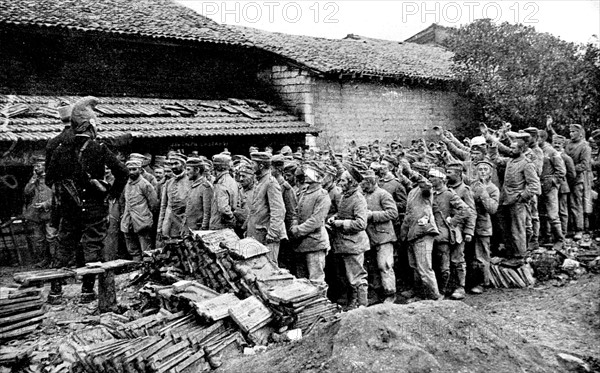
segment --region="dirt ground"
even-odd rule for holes
[[[515,359],[520,362],[497,371],[568,371],[557,362],[557,353],[564,352],[584,359],[593,370],[600,371],[600,275],[586,274],[576,280],[557,281],[552,280],[528,289],[492,289],[479,296],[468,296],[464,301],[465,307],[459,302],[443,301],[456,309],[458,318],[468,318],[467,323],[475,324],[481,319],[476,335],[487,335],[485,329],[493,330],[492,344],[484,345],[482,353],[489,361],[494,352],[484,350],[492,346],[502,352],[500,356],[508,360]],[[450,345],[449,351],[431,351],[431,346],[412,349],[400,338],[390,351],[387,346],[389,338],[380,333],[396,336],[404,334],[397,325],[388,331],[385,325],[391,317],[401,317],[410,308],[418,310],[421,304],[433,302],[419,302],[406,305],[394,305],[382,315],[372,312],[382,312],[376,307],[369,307],[369,312],[363,311],[348,319],[355,311],[341,316],[340,321],[314,330],[300,342],[270,348],[263,356],[240,356],[227,362],[219,371],[226,372],[278,371],[285,372],[337,372],[344,366],[343,362],[357,356],[353,350],[336,350],[336,343],[361,349],[360,343],[366,343],[366,351],[376,357],[345,371],[366,372],[377,366],[379,371],[391,371],[381,368],[388,359],[416,368],[401,371],[447,371],[448,367],[439,358],[455,350],[456,345]],[[95,314],[94,304],[78,305],[79,283],[71,283],[65,287],[65,299],[61,305],[55,306],[46,305],[47,319],[39,330],[23,339],[7,342],[8,346],[34,351],[40,360],[57,350],[63,337],[90,324],[82,320]],[[120,304],[133,305],[137,300],[137,290],[126,286],[131,274],[117,275],[117,284]],[[366,339],[353,343],[357,336],[339,334],[345,318],[354,322],[373,318],[362,326]],[[12,274],[28,268],[0,267],[0,287],[12,284]],[[486,371],[493,366],[477,365],[471,368],[462,366],[461,371]],[[441,326],[454,318],[440,314],[436,322]],[[397,354],[409,356],[413,359],[398,360]],[[425,317],[411,319],[417,323],[424,323]],[[464,332],[458,331],[456,338],[466,338]],[[521,356],[521,352],[529,349],[535,351]],[[126,315],[136,317],[133,311]],[[458,330],[462,326],[451,324]],[[76,319],[83,322],[68,322]]]

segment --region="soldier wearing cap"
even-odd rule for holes
[[[432,257],[434,238],[440,233],[433,214],[431,184],[421,173],[407,169],[406,173],[410,173],[417,186],[408,193],[406,214],[402,224],[400,238],[408,244],[408,261],[413,273],[413,289],[402,293],[403,297],[410,298],[416,295],[435,300],[443,299],[443,295],[440,294],[435,273],[432,266]],[[417,164],[415,168],[423,172],[428,172],[424,164]]]
[[[284,222],[286,212],[281,189],[279,182],[271,175],[271,155],[264,152],[258,152],[251,155],[256,178],[256,184],[249,202],[250,210],[248,219],[246,236],[254,238],[269,248],[270,252],[267,256],[273,263],[278,264],[279,260],[279,244],[282,239],[287,239],[287,235]]]
[[[586,203],[591,193],[590,177],[591,165],[591,149],[588,143],[585,139],[585,133],[583,127],[579,124],[570,124],[570,139],[565,146],[565,151],[573,160],[576,172],[576,178],[570,194],[570,220],[571,230],[575,233],[574,239],[578,240],[582,238],[582,234],[585,227],[585,213],[591,212]]]
[[[45,184],[45,161],[43,157],[34,157],[33,174],[31,178],[24,188],[24,204],[23,216],[26,220],[32,232],[33,256],[41,259],[37,266],[44,267],[51,266],[56,252],[57,238],[57,229],[53,227],[51,220],[53,195],[52,189]]]
[[[500,193],[498,188],[491,180],[492,170],[494,170],[494,166],[489,160],[482,160],[477,165],[479,179],[471,185],[477,216],[475,226],[473,242],[466,244],[465,252],[469,266],[468,274],[469,274],[471,286],[470,292],[474,294],[482,294],[483,288],[489,286],[490,282],[490,240],[493,233],[492,215],[496,214],[499,204]]]
[[[119,198],[127,180],[127,169],[107,147],[96,140],[97,117],[93,109],[99,101],[93,97],[85,97],[74,104],[71,116],[71,126],[75,135],[64,140],[53,152],[47,171],[47,177],[57,184],[57,194],[60,201],[61,219],[58,236],[58,247],[57,258],[59,266],[66,266],[72,260],[75,248],[81,245],[85,263],[103,260],[102,254],[107,228],[108,205],[107,198]],[[87,302],[95,299],[94,287],[95,275],[85,275],[82,282],[82,301]],[[112,186],[104,181],[105,167],[110,169],[114,178]],[[60,295],[58,289],[51,289],[52,295]],[[83,266],[84,262],[78,262],[78,266]]]
[[[539,195],[535,195],[531,200],[528,207],[528,213],[526,223],[526,233],[528,237],[528,248],[532,250],[539,248],[540,219],[538,203]],[[538,175],[541,179],[544,161],[544,153],[538,145],[538,129],[534,127],[529,127],[519,132],[520,132],[529,134],[528,143],[528,151],[526,154],[534,164]]]
[[[151,173],[147,171],[150,160],[148,157],[139,153],[131,153],[129,157],[132,160],[139,160],[142,165],[141,172],[141,176],[149,182],[152,186],[152,187],[156,189],[157,187],[158,182],[155,176]],[[146,165],[146,167],[143,166]]]
[[[149,181],[141,176],[142,164],[139,159],[135,158],[125,162],[129,172],[129,179],[124,190],[124,209],[120,224],[120,229],[124,233],[127,249],[133,261],[141,262],[142,258],[142,252],[153,249],[153,234],[152,229],[154,221],[154,214],[157,210],[158,204],[158,199],[154,188]]]
[[[294,214],[296,210],[298,201],[294,188],[284,179],[284,171],[285,163],[289,162],[283,154],[285,150],[285,154],[291,154],[291,149],[285,146],[282,150],[282,154],[278,154],[272,157],[272,167],[271,172],[273,177],[277,180],[280,185],[285,208],[286,211],[284,221],[287,234],[289,236]],[[280,252],[279,261],[282,267],[290,269],[294,268],[293,257],[293,250],[292,246],[288,240],[283,240],[280,244]]]
[[[398,217],[394,225],[399,228],[405,213],[407,192],[405,188],[398,178],[393,174],[399,162],[393,157],[388,155],[384,155],[380,163],[380,166],[377,172],[379,177],[379,186],[384,190],[391,194],[395,201],[398,212]]]
[[[187,160],[186,156],[180,153],[172,153],[168,159],[174,176],[165,183],[161,198],[160,211],[158,222],[158,231],[157,240],[176,238],[180,237],[184,227],[186,207],[191,185],[185,171],[185,165]]]
[[[518,260],[523,259],[527,251],[527,238],[525,228],[528,211],[528,206],[533,196],[541,194],[540,182],[534,162],[524,154],[528,151],[529,134],[523,133],[508,132],[509,137],[513,139],[510,146],[513,157],[509,158],[499,156],[495,145],[490,148],[491,161],[497,166],[505,168],[505,176],[500,195],[500,205],[504,211],[505,223],[504,231],[509,251],[508,256]]]
[[[329,236],[325,227],[325,222],[331,203],[328,193],[322,187],[322,181],[324,176],[323,165],[313,161],[304,164],[307,187],[305,191],[298,202],[293,218],[290,234],[294,241],[294,250],[301,258],[296,264],[298,276],[307,278],[314,282],[325,284],[325,266],[327,253],[330,249]]]
[[[432,167],[429,172],[429,180],[432,185],[433,199],[432,207],[437,227],[440,233],[434,240],[433,255],[433,265],[438,283],[438,289],[442,295],[449,294],[453,300],[463,299],[465,295],[465,285],[466,271],[464,259],[463,230],[468,234],[473,235],[473,228],[470,224],[472,213],[471,209],[454,190],[448,188],[446,184],[447,175],[445,169],[438,167]],[[451,271],[457,277],[451,280]]]
[[[240,163],[237,169],[237,181],[240,187],[239,192],[239,206],[233,211],[236,219],[236,232],[240,237],[244,237],[247,227],[247,220],[250,213],[250,202],[255,184],[255,176],[253,167],[250,160],[241,162]]]
[[[394,244],[397,240],[394,227],[394,223],[398,217],[398,210],[396,204],[391,194],[377,185],[377,177],[374,171],[368,170],[362,174],[363,178],[360,184],[362,192],[367,202],[367,226],[366,231],[370,241],[371,249],[375,251],[377,267],[381,279],[381,283],[383,290],[383,299],[384,303],[393,303],[396,298],[396,279],[394,269]]]
[[[564,146],[567,140],[564,136],[554,134],[552,138],[552,145],[554,148],[560,155],[565,165],[566,177],[561,182],[559,189],[559,214],[563,236],[566,236],[569,230],[569,201],[571,188],[575,185],[576,175],[575,165],[572,158],[564,152]]]
[[[185,215],[185,222],[184,229],[191,230],[208,230],[210,218],[213,193],[212,186],[205,176],[204,162],[199,157],[187,158],[186,167],[186,173],[189,180],[191,182],[189,194],[186,202]]]
[[[211,208],[211,216],[209,224],[209,230],[216,230],[228,228],[232,229],[236,229],[236,219],[234,213],[239,204],[239,192],[237,184],[230,174],[231,160],[230,156],[221,153],[213,156],[213,164],[215,175],[215,179],[213,183],[213,196]]]
[[[367,272],[364,266],[364,253],[370,249],[370,243],[366,232],[368,212],[366,200],[359,190],[359,183],[363,179],[359,169],[360,165],[355,163],[345,164],[347,171],[343,172],[338,184],[342,191],[342,195],[337,214],[328,219],[328,224],[331,228],[334,253],[342,256],[345,267],[347,280],[352,288],[348,305],[349,309],[368,305],[368,287]]]
[[[547,141],[548,137],[548,133],[544,130],[538,130],[538,140],[539,146],[543,153],[543,166],[540,178],[542,194],[539,199],[540,227],[542,233],[541,237],[553,238],[552,242],[561,247],[565,239],[559,214],[559,189],[562,182],[566,177],[566,166],[559,152],[554,149]]]

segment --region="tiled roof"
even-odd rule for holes
[[[453,53],[441,47],[362,37],[355,35],[350,35],[343,39],[330,39],[270,32],[247,27],[229,26],[233,29],[238,30],[256,46],[290,59],[317,71],[330,74],[351,73],[391,77],[444,80],[454,80],[454,75],[451,70]]]
[[[237,31],[225,27],[207,18],[184,6],[176,4],[173,0],[2,0],[0,4],[0,23],[32,25],[55,28],[64,28],[85,31],[95,31],[155,38],[163,38],[231,44],[250,44]]]
[[[250,135],[299,134],[319,132],[315,128],[280,109],[272,107],[259,100],[245,100],[233,99],[218,101],[118,97],[99,98],[100,103],[96,108],[100,122],[98,133],[99,138],[111,138],[130,133],[136,138],[195,137],[227,135],[233,136]],[[0,141],[10,141],[16,139],[23,141],[44,141],[53,137],[63,129],[56,107],[62,102],[74,103],[80,97],[21,96],[0,96]]]

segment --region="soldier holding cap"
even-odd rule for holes
[[[184,169],[187,157],[180,153],[172,153],[168,159],[174,176],[166,182],[161,198],[160,211],[158,222],[158,228],[157,240],[173,238],[179,238],[183,230],[185,218],[185,211],[190,189],[190,182],[186,174]]]
[[[250,211],[248,218],[246,235],[253,238],[262,243],[270,249],[270,253],[267,256],[273,263],[278,264],[279,260],[279,244],[282,239],[287,239],[287,235],[284,222],[286,212],[280,185],[278,181],[271,175],[271,154],[264,152],[256,152],[250,155],[253,163],[256,179],[256,183],[249,203]]]
[[[141,176],[142,164],[139,159],[134,158],[126,162],[129,173],[129,179],[124,190],[124,197],[125,201],[123,213],[120,224],[120,229],[124,233],[127,249],[133,261],[141,262],[142,258],[142,252],[153,249],[153,234],[152,229],[154,220],[154,216],[153,212],[157,211],[158,204],[158,200],[155,189],[146,179]]]
[[[236,225],[236,220],[233,212],[238,208],[239,200],[239,192],[237,184],[230,173],[231,161],[231,156],[222,153],[213,156],[213,164],[215,175],[215,179],[213,183],[213,197],[211,207],[211,216],[209,226],[209,230],[215,230],[228,228],[235,229]]]

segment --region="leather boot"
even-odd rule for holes
[[[350,300],[349,298],[349,300],[346,309],[348,310],[352,310],[358,308],[359,304],[358,303],[358,291],[357,287],[353,286],[349,289]]]
[[[367,307],[368,305],[368,285],[364,284],[366,285],[359,285],[357,291],[358,305],[361,306]]]

